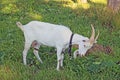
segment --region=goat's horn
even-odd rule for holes
[[[95,39],[96,42],[99,36],[99,30],[98,33]]]
[[[95,34],[95,30],[92,24],[91,23],[92,33],[90,38],[90,42],[93,43],[95,39],[94,40]]]

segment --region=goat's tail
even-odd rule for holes
[[[24,31],[23,26],[21,22],[18,22],[16,23],[19,28],[23,31]]]

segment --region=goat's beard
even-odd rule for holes
[[[76,58],[78,57],[76,56],[80,56],[79,51],[80,50],[75,50],[73,54],[75,59]]]

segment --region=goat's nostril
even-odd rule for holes
[[[79,54],[76,55],[79,56]]]
[[[86,47],[86,45],[83,46]]]

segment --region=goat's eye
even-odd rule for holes
[[[86,42],[86,40],[81,40],[84,42]]]

